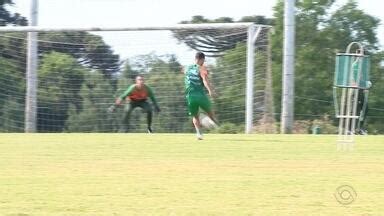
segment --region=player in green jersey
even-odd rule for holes
[[[204,64],[205,60],[205,54],[201,52],[197,52],[195,56],[195,64],[190,65],[185,68],[184,71],[185,76],[184,80],[185,84],[185,90],[188,109],[189,114],[192,118],[193,123],[195,128],[197,137],[199,140],[203,139],[201,128],[201,124],[199,118],[199,108],[206,112],[209,118],[216,122],[212,108],[211,102],[207,95],[205,92],[207,90],[210,97],[214,97],[215,94],[208,78],[208,70]]]

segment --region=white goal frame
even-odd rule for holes
[[[0,33],[9,32],[26,32],[30,33],[43,32],[57,32],[86,31],[90,32],[103,31],[149,31],[162,30],[209,29],[223,29],[244,28],[248,29],[247,40],[247,59],[246,86],[246,95],[245,128],[245,133],[250,134],[253,128],[253,98],[254,80],[255,52],[255,44],[260,32],[262,28],[271,28],[271,26],[266,25],[262,25],[246,22],[241,22],[239,23],[218,23],[196,24],[180,24],[164,26],[142,26],[120,27],[52,27],[30,26],[8,26],[0,27]],[[36,132],[37,94],[37,79],[35,67],[28,67],[27,76],[27,82],[25,124],[25,132]],[[28,43],[32,44],[37,42],[37,36],[34,40],[29,37]],[[37,57],[28,57],[28,59],[34,61],[37,66]],[[36,44],[28,47],[37,47]]]

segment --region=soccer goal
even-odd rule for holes
[[[209,76],[218,95],[213,101],[213,107],[221,124],[228,124],[247,133],[252,133],[266,125],[274,125],[274,116],[272,87],[270,41],[269,37],[271,27],[249,23],[217,23],[213,24],[181,24],[161,27],[87,28],[0,27],[0,132],[118,132],[124,123],[126,109],[124,105],[118,107],[112,113],[108,109],[121,94],[133,83],[136,75],[143,75],[146,85],[150,86],[162,112],[153,115],[153,127],[156,132],[191,132],[192,126],[188,118],[184,95],[184,83],[181,68],[185,65],[193,64],[196,50],[206,53],[206,64],[210,72]],[[128,126],[130,132],[144,132],[146,123],[146,114],[139,108],[132,111]],[[26,53],[32,53],[30,43],[35,43],[37,57],[32,57]],[[37,38],[27,37],[32,31]],[[30,64],[36,64],[36,70],[31,69]],[[262,130],[270,130],[270,126]]]

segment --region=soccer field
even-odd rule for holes
[[[0,134],[0,215],[195,215],[382,215],[384,211],[384,136],[358,136],[354,152],[336,152],[336,136],[310,135],[219,135],[207,134],[204,141],[197,141],[193,134]],[[342,185],[347,191],[341,192]]]

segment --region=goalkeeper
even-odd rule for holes
[[[147,113],[147,130],[149,134],[153,132],[151,125],[152,125],[152,108],[148,101],[148,97],[150,98],[153,104],[154,108],[156,112],[160,112],[160,109],[158,105],[153,92],[151,88],[144,84],[144,79],[142,75],[136,76],[135,83],[128,87],[126,91],[116,99],[115,104],[111,109],[113,110],[115,107],[121,105],[124,100],[128,98],[129,103],[127,103],[124,110],[125,112],[123,117],[120,132],[124,132],[128,131],[129,127],[129,122],[132,111],[137,107],[143,108],[143,111]]]

